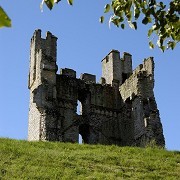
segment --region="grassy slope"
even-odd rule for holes
[[[141,148],[124,147],[95,145],[83,145],[64,143],[36,142],[31,142],[6,139],[0,139],[0,179],[66,179],[117,179],[180,179],[180,152],[169,152],[164,150],[148,148],[145,149]]]

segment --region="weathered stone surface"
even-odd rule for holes
[[[157,145],[164,146],[165,142],[164,139],[162,126],[153,91],[154,85],[154,62],[152,57],[147,59],[132,72],[132,56],[128,53],[124,53],[123,58],[120,58],[120,53],[116,50],[112,50],[102,61],[102,76],[100,84],[96,83],[96,79],[95,75],[85,73],[81,75],[80,79],[76,78],[76,71],[67,68],[61,69],[60,74],[57,74],[56,55],[56,44],[57,38],[48,31],[46,39],[41,38],[41,30],[36,30],[31,41],[30,69],[29,76],[30,101],[29,112],[29,119],[28,140],[58,141],[65,142],[78,142],[79,133],[81,134],[84,142],[90,144],[115,144],[123,146],[125,145],[134,146],[145,146],[150,140],[155,140]],[[81,114],[77,115],[77,103],[78,99],[81,103]]]

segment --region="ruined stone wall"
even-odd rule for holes
[[[156,140],[157,144],[159,145],[163,145],[164,143],[164,137],[160,135],[162,135],[162,125],[160,121],[159,114],[156,103],[153,90],[154,86],[154,63],[153,58],[149,58],[144,60],[143,64],[139,65],[133,72],[131,76],[120,86],[120,92],[123,100],[126,104],[127,99],[131,101],[132,105],[132,117],[134,125],[134,143],[139,146],[141,145],[144,146],[145,144],[153,139]]]
[[[125,102],[127,98],[133,99],[133,96],[141,96],[145,98],[149,97],[154,96],[153,90],[154,86],[154,63],[152,58],[148,58],[150,59],[145,60],[143,64],[141,64],[134,70],[132,74],[119,88],[122,98]]]
[[[33,96],[32,92],[30,92],[29,113],[28,131],[28,140],[40,140],[40,124],[41,114],[37,108],[35,103],[33,103]]]
[[[88,74],[82,74],[80,79],[76,79],[76,76],[72,77],[69,72],[74,71],[69,69],[70,70],[61,70],[61,74],[57,76],[57,98],[59,115],[59,120],[57,120],[61,122],[61,133],[62,141],[69,142],[78,142],[78,135],[81,134],[84,136],[88,143],[92,144],[96,143],[109,144],[114,144],[115,139],[120,138],[119,129],[115,130],[120,124],[116,125],[116,120],[118,123],[118,119],[117,115],[121,105],[121,101],[119,92],[117,86],[116,89],[109,85],[103,85],[95,83],[95,76]],[[77,100],[81,101],[82,109],[82,114],[78,116],[76,112],[77,106]],[[88,132],[82,132],[81,127],[86,127]],[[114,124],[113,126],[111,125],[109,124]]]
[[[132,72],[132,57],[129,53],[125,53],[121,59],[118,50],[112,50],[102,61],[102,77],[100,83],[96,83],[96,76],[88,73],[81,74],[80,78],[77,78],[74,70],[66,68],[57,73],[56,56],[56,44],[57,38],[48,32],[45,39],[41,38],[41,30],[36,30],[31,41],[29,84],[30,94],[29,117],[28,136],[28,140],[58,141],[63,142],[78,142],[79,133],[81,134],[84,142],[90,144],[115,144],[123,146],[127,145],[132,146],[144,146],[153,139],[158,145],[165,146],[164,138],[158,110],[153,91],[154,85],[154,63],[153,58],[147,59]],[[81,114],[77,115],[77,103],[79,100],[81,104]]]
[[[118,115],[121,105],[121,100],[120,96],[118,89],[109,85],[93,84],[90,85],[91,102],[90,100],[91,105],[90,106],[91,108],[89,114],[90,112],[89,122],[90,126],[94,128],[94,134],[96,131],[96,142],[102,144],[120,144],[121,142],[120,143],[121,136],[119,128],[120,128],[120,123],[118,119]]]
[[[61,74],[63,75],[58,76],[57,87],[57,96],[58,108],[60,117],[59,121],[61,121],[62,138],[64,142],[77,142],[78,140],[79,133],[78,130],[78,126],[76,126],[76,119],[77,113],[76,115],[77,105],[77,99],[78,95],[77,90],[77,82],[75,77],[68,76]]]

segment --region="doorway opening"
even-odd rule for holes
[[[82,142],[88,144],[89,142],[90,130],[90,126],[87,124],[83,124],[79,126],[79,133],[82,137]]]

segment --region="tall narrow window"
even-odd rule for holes
[[[81,103],[78,99],[77,106],[77,114],[79,115],[83,114],[81,112]],[[79,136],[78,143],[81,144],[83,143],[82,137],[80,133]]]
[[[77,113],[78,115],[82,115],[82,109],[81,106],[82,108],[81,103],[78,99],[77,106]]]

